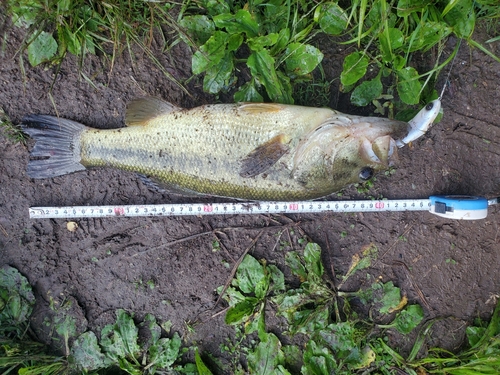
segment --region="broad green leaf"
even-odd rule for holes
[[[398,17],[405,17],[409,15],[414,12],[420,12],[426,8],[433,0],[399,0],[396,8]]]
[[[20,330],[25,330],[21,325],[27,322],[32,312],[35,302],[35,298],[28,280],[16,269],[5,264],[0,270],[0,299],[3,303],[3,307],[0,311],[0,332],[6,330],[8,326],[19,326]]]
[[[263,102],[263,98],[257,90],[255,86],[255,81],[251,80],[240,87],[234,95],[234,102]]]
[[[271,291],[277,292],[281,291],[285,291],[285,284],[284,275],[276,266],[272,265],[267,265],[266,267],[267,271],[269,274],[271,283],[270,290]]]
[[[355,83],[365,75],[368,65],[369,59],[361,52],[353,52],[347,56],[344,60],[343,66],[343,70],[341,74],[341,81],[342,85],[347,86],[351,85]]]
[[[400,304],[401,298],[400,288],[394,286],[393,281],[386,282],[382,286],[382,296],[374,300],[382,305],[378,309],[381,314],[387,314],[392,312]]]
[[[180,348],[182,343],[180,337],[176,332],[172,338],[162,338],[160,339],[148,348],[148,365],[152,373],[156,373],[155,369],[171,370],[173,364],[177,359],[180,355]]]
[[[71,348],[70,358],[67,360],[78,369],[83,372],[95,371],[101,368],[107,367],[113,363],[102,353],[95,335],[91,330],[80,335],[74,342]]]
[[[454,7],[459,3],[459,0],[450,0],[444,10],[442,11],[441,16],[443,17]]]
[[[249,297],[243,301],[238,303],[232,307],[229,308],[226,314],[225,320],[226,324],[238,324],[247,321],[249,317],[251,317],[253,313],[259,302],[256,298],[251,298]]]
[[[279,36],[277,33],[272,33],[266,35],[260,36],[253,38],[249,38],[247,41],[248,47],[253,51],[257,51],[261,50],[265,47],[269,47],[275,45],[278,40]]]
[[[223,297],[229,304],[229,306],[233,306],[238,303],[242,301],[246,298],[240,291],[233,287],[229,286],[226,290],[224,295]],[[223,286],[219,286],[216,291],[219,293],[223,290]]]
[[[239,287],[241,291],[247,294],[255,293],[255,288],[258,283],[265,279],[264,267],[252,256],[247,254],[239,266],[236,273],[236,279],[233,280],[233,284]]]
[[[59,35],[59,39],[61,42],[61,37],[64,42],[67,48],[70,53],[76,56],[80,55],[82,51],[80,42],[76,34],[71,33],[71,32],[68,28],[64,27],[61,27],[57,30],[62,30],[62,31]]]
[[[428,21],[422,25],[414,30],[411,36],[408,37],[408,43],[412,42],[409,46],[409,51],[412,52],[419,50],[425,52],[437,43],[444,39],[452,32],[452,28],[448,27],[444,22],[438,22]],[[394,68],[397,70],[399,68]]]
[[[228,39],[227,47],[227,51],[230,52],[232,52],[238,50],[241,45],[242,44],[244,39],[242,34],[232,34]]]
[[[227,33],[220,31],[216,31],[200,49],[196,51],[192,58],[192,68],[193,74],[199,74],[212,67],[216,67],[226,55],[226,46],[229,36]]]
[[[288,44],[290,39],[290,29],[288,28],[284,28],[280,30],[278,35],[278,39],[275,44],[272,48],[271,51],[271,55],[276,55],[285,49],[285,48]]]
[[[105,326],[101,332],[101,340],[100,342],[106,356],[115,362],[119,362],[123,360],[127,357],[137,362],[137,357],[140,352],[140,348],[137,343],[138,335],[138,329],[135,325],[130,315],[123,310],[121,309],[116,311],[117,319],[115,323]],[[129,367],[126,361],[122,363],[124,367]]]
[[[321,249],[319,245],[315,243],[308,243],[304,250],[304,254],[305,266],[308,272],[312,273],[318,277],[320,277],[323,275],[324,271],[323,265],[321,261]]]
[[[259,25],[250,12],[244,9],[240,9],[234,14],[227,13],[218,15],[213,18],[215,25],[219,28],[225,28],[229,34],[240,33],[242,32],[246,34],[248,38],[256,37],[259,33]]]
[[[360,85],[355,88],[351,95],[351,103],[358,106],[365,106],[369,104],[374,100],[380,97],[383,91],[383,87],[379,75],[377,77],[371,80],[362,82]]]
[[[55,55],[57,51],[58,46],[56,41],[52,35],[44,31],[42,31],[29,45],[27,49],[28,53],[28,57],[29,61],[32,66],[36,66],[43,62],[51,60]]]
[[[232,55],[227,51],[223,58],[219,61],[217,65],[213,65],[207,68],[204,79],[203,87],[206,92],[214,94],[218,93],[223,90],[228,89],[232,83],[234,66],[233,63],[233,59]]]
[[[322,12],[319,19],[319,24],[322,31],[328,34],[333,35],[339,35],[347,28],[348,24],[348,17],[344,10],[337,4],[332,2],[333,3],[328,3],[322,8]]]
[[[212,375],[212,373],[208,367],[206,366],[201,357],[199,354],[197,347],[195,350],[195,358],[196,366],[199,375]]]
[[[398,313],[393,323],[398,331],[403,334],[408,334],[416,327],[420,324],[424,317],[423,308],[419,305],[408,305],[405,309]]]
[[[328,346],[333,353],[340,359],[345,359],[348,355],[353,354],[357,350],[359,356],[360,355],[356,338],[359,333],[357,331],[354,327],[354,323],[350,320],[345,322],[341,322],[330,324],[319,332],[319,335]]]
[[[254,350],[247,355],[248,365],[250,373],[259,375],[278,374],[290,374],[283,367],[285,360],[283,351],[281,349],[281,343],[277,337],[271,333],[267,333],[264,341],[263,339]]]
[[[291,98],[289,93],[285,92],[283,85],[275,69],[275,60],[266,49],[259,51],[254,51],[247,60],[247,65],[250,69],[252,76],[260,82],[266,89],[271,101],[278,103],[288,103]]]
[[[307,272],[305,267],[302,262],[301,258],[298,252],[296,251],[292,251],[285,254],[285,261],[287,265],[291,270],[291,271],[294,275],[298,276],[301,282],[303,282],[307,280]]]
[[[403,34],[399,29],[393,28],[388,28],[379,34],[379,39],[380,47],[382,54],[382,58],[384,62],[392,62],[394,58],[393,52],[399,48],[403,45],[404,38]]]
[[[453,30],[458,37],[467,39],[471,36],[474,29],[476,18],[476,14],[474,11],[473,0],[457,0],[454,5],[444,17],[445,21],[451,26],[452,26]]]
[[[207,16],[203,15],[194,15],[192,16],[184,16],[179,22],[179,26],[185,30],[189,37],[193,40],[196,45],[201,45],[205,44],[215,31],[215,26],[213,22]]]
[[[225,0],[201,0],[201,4],[204,9],[206,9],[209,15],[214,16],[230,12],[230,8],[228,2]]]
[[[409,104],[418,104],[420,96],[422,85],[418,79],[418,73],[413,67],[407,67],[397,72],[399,79],[399,81],[397,85],[397,89],[399,96],[404,103]]]
[[[323,53],[312,45],[299,43],[290,43],[285,51],[286,57],[285,63],[288,72],[298,76],[307,74],[314,70],[323,59]]]
[[[335,357],[331,354],[327,348],[317,343],[313,340],[309,340],[306,345],[303,357],[304,364],[301,369],[301,373],[305,375],[328,375],[335,374],[337,369],[337,365],[335,361]]]

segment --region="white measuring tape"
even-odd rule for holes
[[[330,212],[334,213],[353,212],[420,211],[428,211],[436,215],[453,219],[473,220],[486,218],[488,205],[499,204],[500,198],[488,200],[482,197],[464,196],[432,196],[426,199],[371,200],[337,201],[314,201],[280,202],[209,203],[171,204],[143,205],[84,206],[52,207],[33,207],[29,209],[29,215],[31,219],[46,218],[92,218],[115,217],[162,216],[213,215],[226,214],[281,214]]]

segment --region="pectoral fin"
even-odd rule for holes
[[[145,97],[143,98],[138,98],[131,101],[127,106],[125,118],[125,124],[128,126],[142,126],[146,125],[148,121],[161,115],[182,109],[155,97]]]
[[[249,177],[253,177],[265,172],[267,170],[279,160],[284,154],[288,152],[289,147],[286,143],[286,138],[283,134],[279,134],[255,149],[251,152],[242,160],[242,164],[240,172],[240,176],[245,178]]]

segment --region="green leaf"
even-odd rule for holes
[[[207,16],[203,15],[195,15],[191,16],[184,16],[179,22],[179,26],[185,30],[189,37],[193,40],[196,45],[201,45],[205,44],[215,31],[215,25]]]
[[[335,357],[331,354],[327,348],[319,344],[312,340],[309,340],[306,345],[305,350],[303,356],[304,365],[302,366],[301,373],[305,375],[326,375],[335,374],[337,369],[337,365],[335,361]]]
[[[251,80],[240,87],[238,91],[234,95],[234,102],[263,102],[263,97],[260,95],[255,86],[255,81]]]
[[[281,78],[279,78],[275,68],[275,59],[269,54],[268,50],[264,49],[260,51],[254,51],[247,60],[247,65],[250,69],[252,76],[265,87],[270,98],[273,102],[280,103],[291,103],[291,93],[284,89]]]
[[[206,366],[201,357],[199,354],[197,347],[195,350],[195,358],[196,366],[199,375],[212,375],[212,373],[208,367]]]
[[[234,14],[227,13],[225,14],[220,14],[214,17],[213,18],[215,25],[219,28],[225,28],[229,34],[240,33],[242,32],[246,34],[248,38],[256,37],[259,33],[259,25],[252,15],[247,10],[241,9]]]
[[[382,54],[382,60],[385,62],[392,62],[394,58],[393,52],[399,48],[403,45],[404,38],[403,34],[399,29],[393,28],[388,28],[379,34],[379,39],[380,47]]]
[[[285,284],[284,275],[276,266],[272,265],[267,265],[266,268],[268,273],[269,273],[271,284],[269,290],[275,292],[284,291],[285,289]]]
[[[107,367],[113,363],[102,353],[95,335],[91,330],[80,335],[74,342],[72,346],[69,361],[78,369],[83,372],[95,371],[101,368]]]
[[[0,334],[7,334],[11,332],[16,332],[19,337],[23,335],[27,325],[35,303],[35,298],[28,280],[16,269],[5,264],[0,270],[0,300],[1,304],[0,313]]]
[[[319,24],[322,31],[328,34],[333,35],[339,35],[347,28],[348,24],[348,17],[344,10],[336,3],[329,3],[326,5],[326,9],[322,9],[322,12],[319,19]]]
[[[202,7],[207,10],[208,14],[212,16],[213,16],[226,13],[230,11],[230,9],[229,5],[226,0],[201,0]]]
[[[256,285],[260,282],[265,279],[264,267],[251,255],[247,254],[239,266],[236,273],[236,279],[233,280],[233,284],[239,287],[241,291],[247,294],[251,294],[255,292]]]
[[[226,314],[225,320],[226,324],[237,324],[242,323],[248,320],[248,318],[252,316],[259,302],[256,298],[252,298],[248,297],[243,301],[238,303],[232,307],[229,308]]]
[[[278,35],[278,39],[275,44],[272,48],[271,51],[271,55],[276,55],[285,49],[285,48],[288,44],[290,39],[290,29],[288,28],[284,28],[280,30]]]
[[[242,44],[244,39],[242,34],[232,34],[228,39],[227,46],[227,50],[228,52],[232,52],[238,50],[241,45]]]
[[[249,353],[247,357],[250,373],[258,375],[277,374],[289,374],[289,372],[283,368],[285,360],[283,351],[281,349],[281,343],[277,337],[271,333],[267,333],[265,339],[260,342],[253,351]]]
[[[265,47],[269,47],[274,45],[277,43],[279,36],[277,33],[271,33],[266,35],[253,38],[249,38],[247,41],[248,46],[251,50],[256,51],[262,50]]]
[[[212,67],[216,67],[226,55],[226,46],[229,36],[227,33],[220,31],[216,31],[200,49],[196,51],[192,58],[192,68],[193,74],[199,74]]]
[[[354,324],[351,320],[346,322],[340,322],[328,325],[328,326],[319,332],[319,335],[333,353],[336,353],[337,358],[345,360],[349,355],[353,355],[356,350],[360,360],[360,355],[356,338],[358,334],[357,330],[354,328]]]
[[[323,53],[312,45],[299,43],[292,43],[288,45],[285,54],[286,54],[286,58],[285,62],[287,71],[295,75],[299,76],[307,74],[314,70],[323,59]]]
[[[203,87],[206,92],[214,94],[218,93],[223,90],[226,90],[232,84],[233,72],[234,68],[232,55],[228,51],[224,56],[217,65],[210,66],[206,71],[204,79]]]
[[[308,279],[307,278],[307,272],[305,267],[302,262],[298,251],[291,251],[285,254],[285,261],[287,265],[291,270],[291,271],[294,275],[298,276],[301,282],[303,282]]]
[[[424,317],[424,313],[422,307],[419,305],[408,305],[405,309],[398,313],[393,323],[398,331],[403,334],[408,334],[416,327],[420,324]]]
[[[397,90],[400,97],[403,102],[407,104],[419,104],[420,93],[422,85],[418,79],[418,73],[413,67],[407,67],[397,72],[399,79],[397,86]]]
[[[360,85],[355,88],[351,95],[351,103],[358,106],[365,106],[369,104],[374,100],[380,97],[383,91],[383,87],[379,76],[378,76],[372,80],[362,82]]]
[[[341,81],[342,85],[347,86],[351,85],[355,83],[365,75],[368,65],[369,59],[361,52],[353,52],[347,56],[344,60],[343,66],[343,70],[341,74]]]
[[[176,332],[172,338],[161,338],[148,348],[148,365],[151,369],[151,373],[156,373],[155,369],[171,370],[173,364],[177,359],[180,355],[180,348],[182,343],[180,337]]]
[[[444,22],[438,22],[428,21],[422,25],[414,30],[412,34],[408,39],[411,43],[409,47],[409,51],[412,52],[419,50],[425,52],[433,46],[448,36],[451,32],[452,28],[448,27]],[[399,68],[394,68],[397,70]]]
[[[29,61],[32,66],[36,66],[43,62],[50,61],[55,55],[57,51],[57,43],[51,34],[44,31],[42,31],[29,45],[27,49],[28,53],[28,57]]]
[[[472,347],[476,345],[484,335],[486,331],[486,327],[468,326],[466,329],[466,334],[470,347]]]
[[[137,359],[140,353],[140,348],[137,343],[138,335],[138,329],[135,325],[130,315],[123,310],[120,309],[116,311],[117,319],[115,323],[105,326],[101,332],[101,345],[107,357],[108,357],[115,362],[119,362],[122,367],[130,369],[130,366],[124,358],[129,358],[138,364]]]
[[[376,298],[374,302],[381,303],[381,305],[378,309],[381,314],[386,314],[390,313],[400,304],[401,298],[400,288],[394,286],[393,281],[386,282],[382,286],[382,295],[380,298]]]
[[[476,15],[474,11],[473,0],[458,0],[453,7],[444,17],[445,21],[451,26],[452,26],[453,30],[458,37],[467,39],[471,36],[474,29],[476,19]]]
[[[425,9],[433,0],[399,0],[396,8],[398,17],[406,17],[412,13],[421,11]]]
[[[319,245],[315,243],[308,243],[304,250],[304,254],[305,266],[308,272],[313,274],[318,277],[322,277],[324,270],[321,260],[321,249]]]

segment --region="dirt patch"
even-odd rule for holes
[[[114,311],[120,307],[135,313],[139,319],[150,312],[161,321],[172,320],[174,330],[218,356],[220,344],[230,332],[223,319],[223,314],[211,318],[222,306],[212,310],[217,297],[213,290],[225,283],[236,260],[260,230],[265,230],[251,253],[258,258],[265,258],[284,270],[284,254],[296,244],[301,231],[289,231],[291,222],[322,246],[327,270],[339,274],[346,273],[352,255],[372,241],[379,248],[381,257],[367,272],[374,277],[394,281],[410,299],[423,305],[428,317],[453,317],[464,322],[435,330],[433,342],[452,349],[459,345],[467,322],[478,316],[488,319],[500,289],[500,209],[492,207],[486,219],[472,222],[447,220],[425,213],[405,213],[227,216],[172,218],[122,218],[77,220],[78,230],[68,232],[65,220],[29,220],[28,206],[143,204],[190,202],[194,199],[149,190],[135,174],[109,169],[97,169],[46,180],[31,180],[26,174],[28,147],[12,142],[0,132],[0,263],[14,266],[27,277],[42,299],[51,293],[75,301],[75,315],[86,321],[89,329],[95,330],[114,320]],[[497,63],[464,43],[457,58],[443,102],[445,116],[425,137],[399,153],[401,162],[392,176],[379,175],[368,195],[392,198],[424,198],[434,194],[465,194],[492,197],[500,195],[500,126],[498,114],[500,71]],[[16,124],[28,113],[57,114],[97,128],[121,127],[126,101],[143,94],[155,95],[183,107],[192,107],[217,101],[202,92],[201,85],[195,78],[188,86],[189,96],[169,80],[145,58],[138,57],[134,66],[125,55],[117,61],[111,74],[107,64],[97,57],[89,56],[82,69],[95,86],[91,85],[78,74],[78,62],[71,55],[63,63],[52,90],[53,104],[48,94],[55,76],[55,67],[31,67],[25,62],[23,75],[16,49],[20,42],[19,30],[7,30],[0,66],[0,105]],[[162,64],[179,80],[190,76],[190,51],[180,43],[169,54],[162,55]],[[327,78],[332,80],[339,75],[343,52],[334,43],[323,46]],[[369,114],[348,106],[348,97],[332,84],[331,107],[353,114]],[[342,199],[365,198],[352,187],[344,191]],[[357,290],[364,278],[349,280],[346,289]],[[489,38],[485,31],[478,31],[476,37],[480,42]],[[214,251],[213,240],[222,243],[221,249]],[[213,201],[209,197],[196,201]]]

